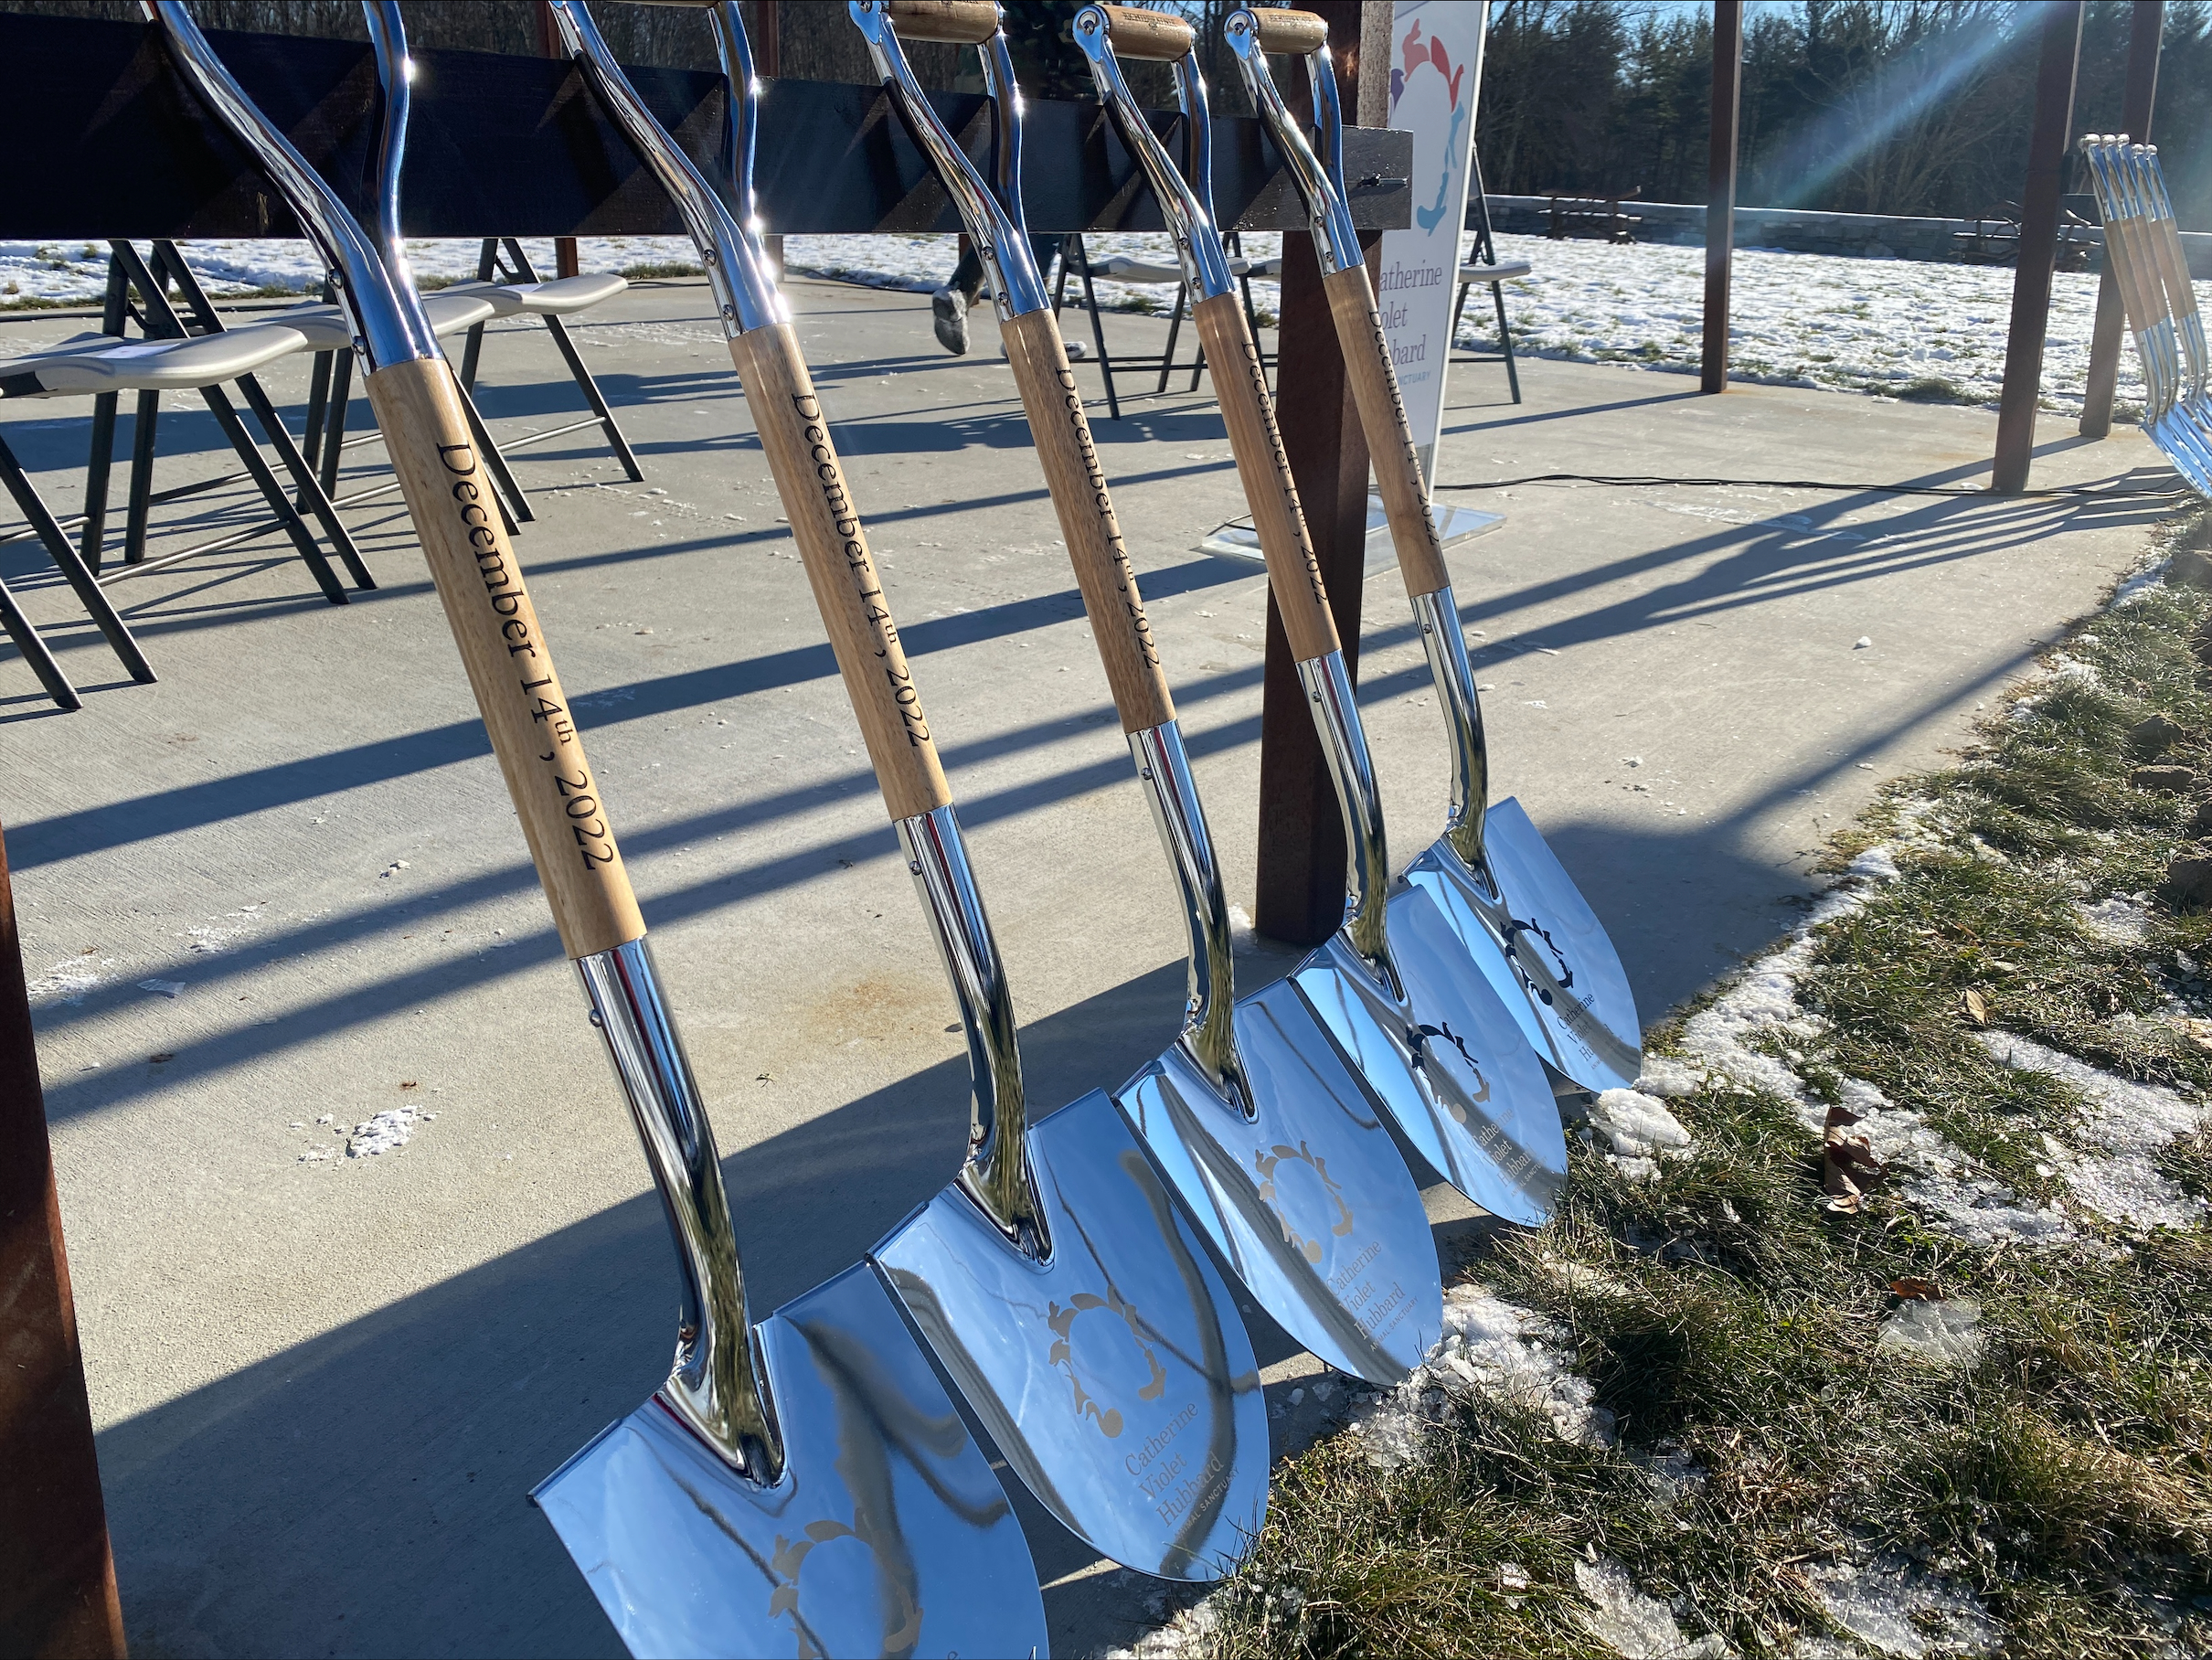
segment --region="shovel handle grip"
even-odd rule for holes
[[[1239,296],[1232,292],[1201,300],[1191,313],[1208,362],[1242,485],[1265,560],[1277,610],[1294,659],[1303,663],[1339,650],[1340,641],[1264,378],[1264,371]]]
[[[1273,54],[1308,55],[1327,44],[1327,21],[1313,12],[1254,5],[1247,8],[1252,17],[1254,37],[1263,51]]]
[[[1064,346],[1050,311],[1038,309],[1005,321],[1001,332],[1098,649],[1125,733],[1147,730],[1175,719],[1174,707]]]
[[[1419,598],[1451,585],[1441,540],[1430,510],[1418,455],[1366,265],[1354,263],[1324,278],[1324,286],[1400,568],[1409,598]]]
[[[948,806],[952,800],[931,731],[799,343],[789,323],[748,331],[730,341],[731,353],[881,792],[894,822]]]
[[[367,378],[367,390],[565,949],[572,960],[604,952],[643,937],[644,927],[580,740],[467,425],[449,364],[435,358],[392,363]]]
[[[1187,20],[1170,13],[1132,5],[1101,5],[1099,9],[1106,16],[1108,40],[1116,55],[1137,59],[1175,61],[1188,55],[1196,46],[1196,33]]]
[[[902,40],[973,45],[987,41],[1000,27],[999,9],[994,0],[891,0],[887,9],[894,30]]]

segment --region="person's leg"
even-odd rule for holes
[[[941,345],[952,355],[966,355],[970,345],[966,314],[980,293],[984,271],[970,237],[963,233],[959,239],[960,257],[950,281],[931,293],[933,330]]]

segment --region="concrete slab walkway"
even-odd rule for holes
[[[558,952],[440,616],[394,507],[355,513],[380,590],[332,610],[275,539],[121,586],[163,683],[130,687],[81,629],[62,655],[89,707],[50,716],[19,661],[0,660],[0,809],[15,865],[122,1596],[142,1654],[601,1654],[615,1641],[526,1490],[658,1381],[673,1342],[675,1281],[642,1162]],[[952,1173],[967,1122],[962,1045],[702,286],[638,290],[578,329],[650,474],[630,485],[585,433],[517,460],[541,516],[518,543],[622,835],[718,1131],[754,1293],[771,1304],[844,1266]],[[2139,557],[2150,498],[1926,498],[1846,490],[1530,485],[1451,496],[1509,516],[1452,555],[1503,792],[1518,794],[1612,929],[1649,1018],[1786,927],[1810,889],[1809,853],[1888,776],[1938,761],[1977,706]],[[1178,921],[1002,362],[938,353],[921,297],[798,282],[793,298],[961,803],[1013,976],[1037,1110],[1119,1080],[1171,1037],[1183,994]],[[1994,422],[1983,412],[1762,388],[1707,400],[1670,375],[1535,362],[1516,409],[1490,365],[1456,370],[1443,483],[1557,473],[1982,483]],[[1096,429],[1239,903],[1250,903],[1264,596],[1257,569],[1192,548],[1243,506],[1218,420],[1203,396],[1146,401]],[[1448,780],[1424,667],[1394,575],[1369,582],[1361,682],[1400,863],[1440,827]],[[1030,1507],[1059,1653],[1122,1641],[1147,1613],[1147,1585],[1100,1569]],[[508,434],[566,419],[572,394],[542,335],[508,326],[491,344],[487,413]],[[2138,436],[2079,446],[2052,427],[2036,483],[2151,484],[2167,476]],[[82,410],[8,405],[5,431],[58,504],[76,487]],[[165,420],[165,481],[216,467],[219,440],[187,415]],[[345,1131],[399,1108],[418,1112],[405,1148],[349,1158]],[[1278,1398],[1313,1366],[1259,1331]],[[70,331],[36,317],[0,324],[7,349]],[[1480,1229],[1440,1201],[1445,1250]],[[1246,959],[1247,989],[1286,960],[1263,947]],[[37,615],[65,616],[65,594],[31,583]],[[16,543],[0,549],[9,580],[36,569]],[[1159,324],[1116,316],[1108,327],[1135,344]]]

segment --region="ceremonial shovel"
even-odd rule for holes
[[[1442,552],[1356,231],[1344,200],[1341,108],[1323,18],[1307,12],[1242,9],[1232,13],[1223,26],[1245,83],[1306,204],[1328,301],[1399,561],[1452,742],[1454,761],[1452,806],[1444,834],[1406,871],[1406,882],[1433,898],[1471,957],[1483,968],[1536,1052],[1577,1086],[1592,1091],[1632,1086],[1641,1069],[1641,1029],[1631,990],[1611,940],[1586,900],[1515,798],[1487,806],[1487,760],[1477,695]],[[1326,169],[1284,105],[1266,63],[1269,51],[1305,57]]]
[[[557,676],[468,431],[454,383],[408,277],[399,239],[399,188],[411,70],[394,0],[366,6],[385,90],[376,239],[247,98],[179,0],[150,5],[186,80],[261,165],[310,232],[347,308],[371,402],[553,913],[641,1134],[677,1247],[683,1305],[674,1369],[644,1405],[611,1427],[536,1490],[537,1497],[634,1655],[1008,1655],[1042,1651],[1046,1633],[1032,1560],[1005,1494],[875,1275],[858,1265],[750,1325],[712,1132],[654,972],[633,895]],[[866,550],[848,569],[825,535],[800,534],[873,749],[903,744],[901,782],[936,776],[925,731],[909,743],[883,669],[897,666],[896,641],[870,622]],[[764,441],[795,453],[810,442],[786,382],[754,406]]]
[[[1296,990],[1281,981],[1239,1003],[1235,999],[1227,903],[1209,835],[1129,559],[1026,232],[1020,198],[1020,108],[994,6],[980,4],[964,15],[1001,116],[997,187],[989,186],[936,119],[879,9],[857,9],[872,50],[912,130],[947,183],[992,273],[1003,335],[1121,719],[1176,882],[1189,937],[1189,994],[1178,1038],[1116,1094],[1121,1105],[1236,1276],[1293,1338],[1338,1370],[1391,1385],[1421,1359],[1441,1331],[1441,1293],[1434,1241],[1411,1177],[1367,1093]],[[921,27],[941,39],[950,21],[933,17]]]
[[[1532,1226],[1545,1220],[1566,1171],[1565,1137],[1550,1085],[1505,1005],[1428,896],[1413,889],[1387,899],[1388,870],[1383,822],[1360,718],[1251,335],[1210,208],[1210,122],[1189,24],[1172,14],[1090,5],[1077,14],[1072,29],[1126,144],[1158,197],[1196,300],[1191,313],[1205,349],[1275,597],[1345,820],[1351,889],[1345,921],[1291,976],[1425,1159],[1459,1190],[1494,1214]],[[1133,56],[1174,61],[1189,148],[1189,181],[1180,176],[1127,89],[1115,57],[1117,46]]]
[[[640,102],[576,0],[552,0],[565,43],[680,210],[711,274],[735,361],[949,975],[968,1039],[974,1093],[970,1153],[953,1181],[875,1247],[870,1256],[1021,1480],[1069,1527],[1113,1559],[1164,1578],[1210,1579],[1228,1570],[1258,1535],[1265,1507],[1270,1445],[1255,1358],[1228,1289],[1166,1185],[1102,1091],[1028,1125],[1010,994],[928,729],[813,387],[753,224],[750,170],[756,116],[750,51],[733,3],[710,9],[730,89],[735,198],[747,217],[743,225]]]

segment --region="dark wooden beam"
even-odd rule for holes
[[[1336,343],[1310,232],[1285,233],[1276,400],[1284,443],[1351,676],[1356,685],[1365,567],[1369,453]],[[1271,592],[1266,624],[1255,928],[1271,938],[1304,947],[1324,941],[1343,921],[1346,892],[1346,849],[1335,795]],[[1325,18],[1347,122],[1374,125],[1387,119],[1390,0],[1335,0],[1311,7]],[[1378,236],[1368,245],[1371,279],[1379,245]],[[1360,73],[1371,55],[1377,73]]]
[[[2124,307],[2115,277],[2107,261],[2100,278],[2079,433],[2098,440],[2109,435],[2125,321]],[[2164,0],[2136,0],[2131,9],[2129,48],[2121,130],[2137,142],[2150,141],[2163,32]]]
[[[2025,490],[2031,464],[2059,218],[2061,189],[2071,142],[2072,113],[2084,12],[2083,0],[2047,0],[2033,11],[2038,50],[2037,90],[1998,423],[1992,489],[1998,494]]]
[[[125,1647],[63,1240],[4,839],[0,837],[0,1655],[32,1656],[120,1656]]]
[[[0,11],[0,156],[36,157],[38,165],[0,167],[0,238],[58,241],[298,236],[297,224],[245,153],[179,86],[152,25]],[[674,207],[568,62],[529,56],[428,49],[418,52],[403,199],[406,234],[424,237],[683,235]],[[756,183],[763,218],[778,232],[957,231],[960,217],[877,86],[785,80],[765,82]],[[368,208],[378,128],[377,73],[366,42],[212,31],[211,39],[245,90],[357,212]],[[1159,229],[1158,207],[1098,104],[1033,99],[1026,103],[1026,209],[1037,233]],[[1214,123],[1215,194],[1225,229],[1287,229],[1306,222],[1290,179],[1252,118],[1222,117]],[[729,176],[720,73],[633,66],[628,70],[642,97],[713,180]],[[1384,229],[1410,223],[1410,136],[1355,128],[1345,150],[1355,224]],[[951,129],[987,166],[992,124],[980,94],[931,94]],[[1153,118],[1164,135],[1180,119],[1164,110]]]
[[[1728,361],[1733,221],[1739,154],[1742,33],[1742,0],[1714,0],[1706,244],[1706,268],[1700,390],[1712,395],[1726,390]]]

